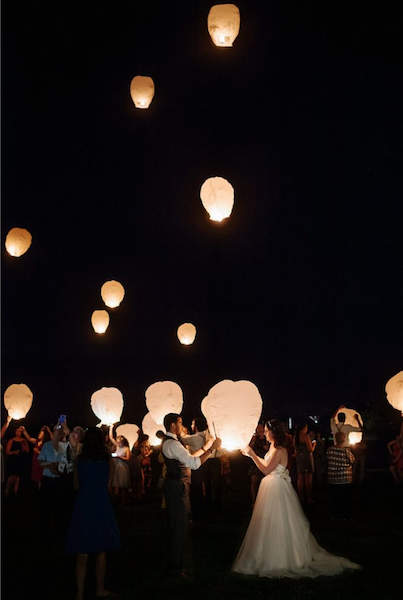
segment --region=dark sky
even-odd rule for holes
[[[86,426],[96,422],[88,403],[92,393],[103,386],[118,386],[126,399],[122,421],[140,422],[146,411],[143,392],[155,381],[171,379],[184,390],[185,414],[191,417],[210,388],[223,378],[252,380],[262,393],[265,414],[287,416],[291,406],[331,413],[341,402],[351,406],[385,405],[384,384],[403,366],[402,205],[402,14],[398,2],[248,0],[236,2],[241,12],[241,29],[232,49],[215,48],[205,26],[211,1],[25,2],[6,0],[2,4],[2,112],[3,368],[2,393],[12,383],[26,383],[34,392],[34,403],[26,423],[52,422],[62,413]],[[198,196],[203,180],[215,175],[226,177],[236,189],[233,215],[220,225],[209,221]],[[99,287],[109,279],[120,280],[127,292],[121,307],[111,312],[111,324],[105,336],[96,336],[89,321],[93,310],[103,308]],[[137,74],[153,77],[157,92],[149,110],[136,110],[129,94],[130,80]],[[14,226],[28,228],[34,240],[28,253],[17,260],[4,251],[4,236]],[[182,347],[176,339],[176,328],[184,321],[193,321],[199,331],[194,346]]]

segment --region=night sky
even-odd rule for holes
[[[271,0],[236,1],[241,13],[241,31],[232,49],[215,48],[205,27],[211,1],[25,2],[6,0],[2,4],[2,234],[3,246],[2,311],[2,394],[11,383],[26,383],[34,393],[34,404],[25,422],[27,428],[53,422],[64,412],[71,426],[96,424],[89,402],[92,393],[103,386],[119,387],[126,403],[121,422],[140,422],[147,411],[143,394],[149,385],[159,380],[175,380],[184,391],[184,417],[191,418],[212,386],[223,379],[249,379],[260,389],[266,417],[315,412],[328,418],[341,402],[361,410],[372,405],[397,422],[400,415],[386,404],[384,383],[403,368],[402,202],[403,112],[401,9],[398,2]],[[210,221],[198,197],[201,184],[212,175],[226,177],[236,189],[233,215],[221,224]],[[110,311],[112,321],[104,337],[94,333],[90,321],[92,311],[105,308],[100,295],[101,284],[110,279],[121,281],[127,293],[120,307]],[[152,76],[157,92],[148,111],[135,108],[128,90],[134,75]],[[6,234],[13,227],[26,227],[33,235],[32,248],[20,259],[10,257],[3,247]],[[176,328],[187,320],[197,325],[195,345],[182,347],[176,338]]]

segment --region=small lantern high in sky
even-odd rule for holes
[[[398,410],[403,414],[403,371],[400,371],[387,382],[385,387],[386,395],[388,401],[392,407]]]
[[[208,15],[207,25],[209,33],[215,45],[221,47],[232,47],[234,41],[239,34],[240,26],[240,13],[238,7],[233,4],[220,4],[212,7]]]
[[[234,188],[227,180],[221,177],[211,177],[204,182],[200,191],[200,198],[205,209],[208,213],[211,220],[219,222],[231,215],[234,203]]]
[[[100,420],[99,426],[102,425],[112,425],[120,420],[124,405],[122,393],[116,388],[112,387],[103,387],[103,388],[93,393],[90,401],[93,412]]]
[[[177,332],[177,336],[181,344],[186,345],[190,345],[194,342],[196,335],[196,328],[193,324],[189,323],[185,323],[178,327]]]
[[[91,322],[95,332],[99,334],[104,334],[107,329],[109,325],[110,319],[108,312],[105,310],[95,310],[92,314],[91,318]]]
[[[118,307],[121,303],[123,299],[125,294],[125,290],[123,286],[120,282],[113,280],[104,283],[101,288],[101,296],[106,306],[110,308],[114,308]]]
[[[158,445],[162,442],[156,435],[157,431],[163,431],[165,434],[165,429],[162,422],[158,423],[150,412],[144,416],[142,423],[142,430],[145,434],[149,436],[149,441],[150,445],[154,446]]]
[[[19,257],[26,253],[30,246],[32,242],[32,236],[28,230],[20,228],[14,228],[9,231],[6,237],[5,246],[7,251],[11,256],[15,257]]]
[[[175,413],[180,414],[183,406],[183,393],[179,385],[171,381],[165,381],[161,382],[157,382],[148,387],[145,394],[146,398],[146,405],[157,424],[162,424],[165,416],[169,413]]]
[[[154,82],[152,78],[148,76],[142,76],[138,75],[133,78],[131,82],[130,89],[130,94],[136,108],[143,109],[147,109],[150,105],[153,99],[155,92],[155,87]]]
[[[4,394],[4,405],[9,415],[12,419],[17,420],[24,418],[32,406],[33,398],[33,393],[27,385],[23,384],[11,384],[6,390]]]
[[[119,425],[116,429],[116,436],[122,435],[128,440],[129,444],[129,448],[132,449],[134,445],[137,441],[139,436],[139,427],[135,424],[131,424],[130,423]]]
[[[216,435],[222,439],[222,446],[228,450],[242,449],[248,445],[260,418],[263,404],[258,388],[251,381],[240,381],[224,380],[212,387],[201,403],[201,409],[208,422],[210,433]]]

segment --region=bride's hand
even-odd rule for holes
[[[242,449],[241,450],[241,451],[244,456],[249,456],[250,458],[252,449],[248,446]]]

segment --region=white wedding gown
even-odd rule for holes
[[[287,577],[292,578],[309,577],[313,578],[322,575],[336,575],[347,569],[360,569],[360,566],[342,557],[331,555],[320,547],[311,533],[309,523],[302,509],[297,495],[292,485],[287,468],[280,464],[271,473],[262,479],[249,526],[232,570],[239,573],[263,577],[276,578]]]

